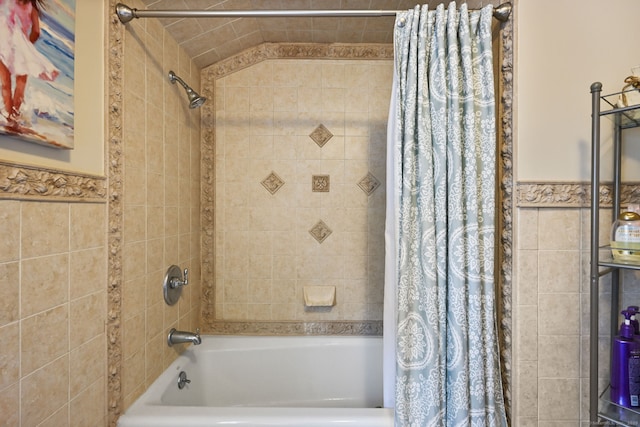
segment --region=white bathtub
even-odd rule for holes
[[[378,337],[287,337],[204,336],[201,345],[189,347],[118,420],[119,427],[185,426],[278,426],[315,427],[332,426],[369,427],[393,427],[393,409],[382,408],[382,339]],[[181,371],[185,371],[190,382],[182,389],[178,389],[178,376]]]

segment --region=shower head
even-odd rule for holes
[[[179,77],[172,71],[169,71],[169,79],[171,83],[175,84],[176,81],[180,83],[186,91],[189,101],[189,108],[193,109],[199,107],[205,103],[206,98],[201,96],[197,93],[190,87]]]

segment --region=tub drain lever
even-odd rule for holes
[[[179,374],[178,381],[178,387],[179,389],[183,389],[183,388],[192,381],[187,378],[187,375],[185,371],[181,371]]]

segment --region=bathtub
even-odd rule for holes
[[[202,345],[189,347],[126,411],[117,422],[119,427],[206,426],[230,425],[237,426],[271,426],[322,427],[326,426],[393,427],[393,409],[382,408],[382,337],[320,336],[289,337],[203,336]],[[189,382],[178,388],[179,374],[184,371]]]

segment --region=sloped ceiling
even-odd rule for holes
[[[392,43],[393,27],[395,17],[307,17],[285,18],[272,17],[248,18],[163,18],[159,20],[176,41],[181,45],[194,61],[198,67],[203,68],[263,42],[348,43]],[[143,0],[142,3],[149,9],[194,10],[315,10],[319,9],[340,10],[406,10],[412,8],[418,3],[424,4],[429,3],[432,8],[442,1],[417,2],[413,0],[220,0]],[[466,2],[471,9],[492,3],[497,6],[501,1],[473,1]]]

